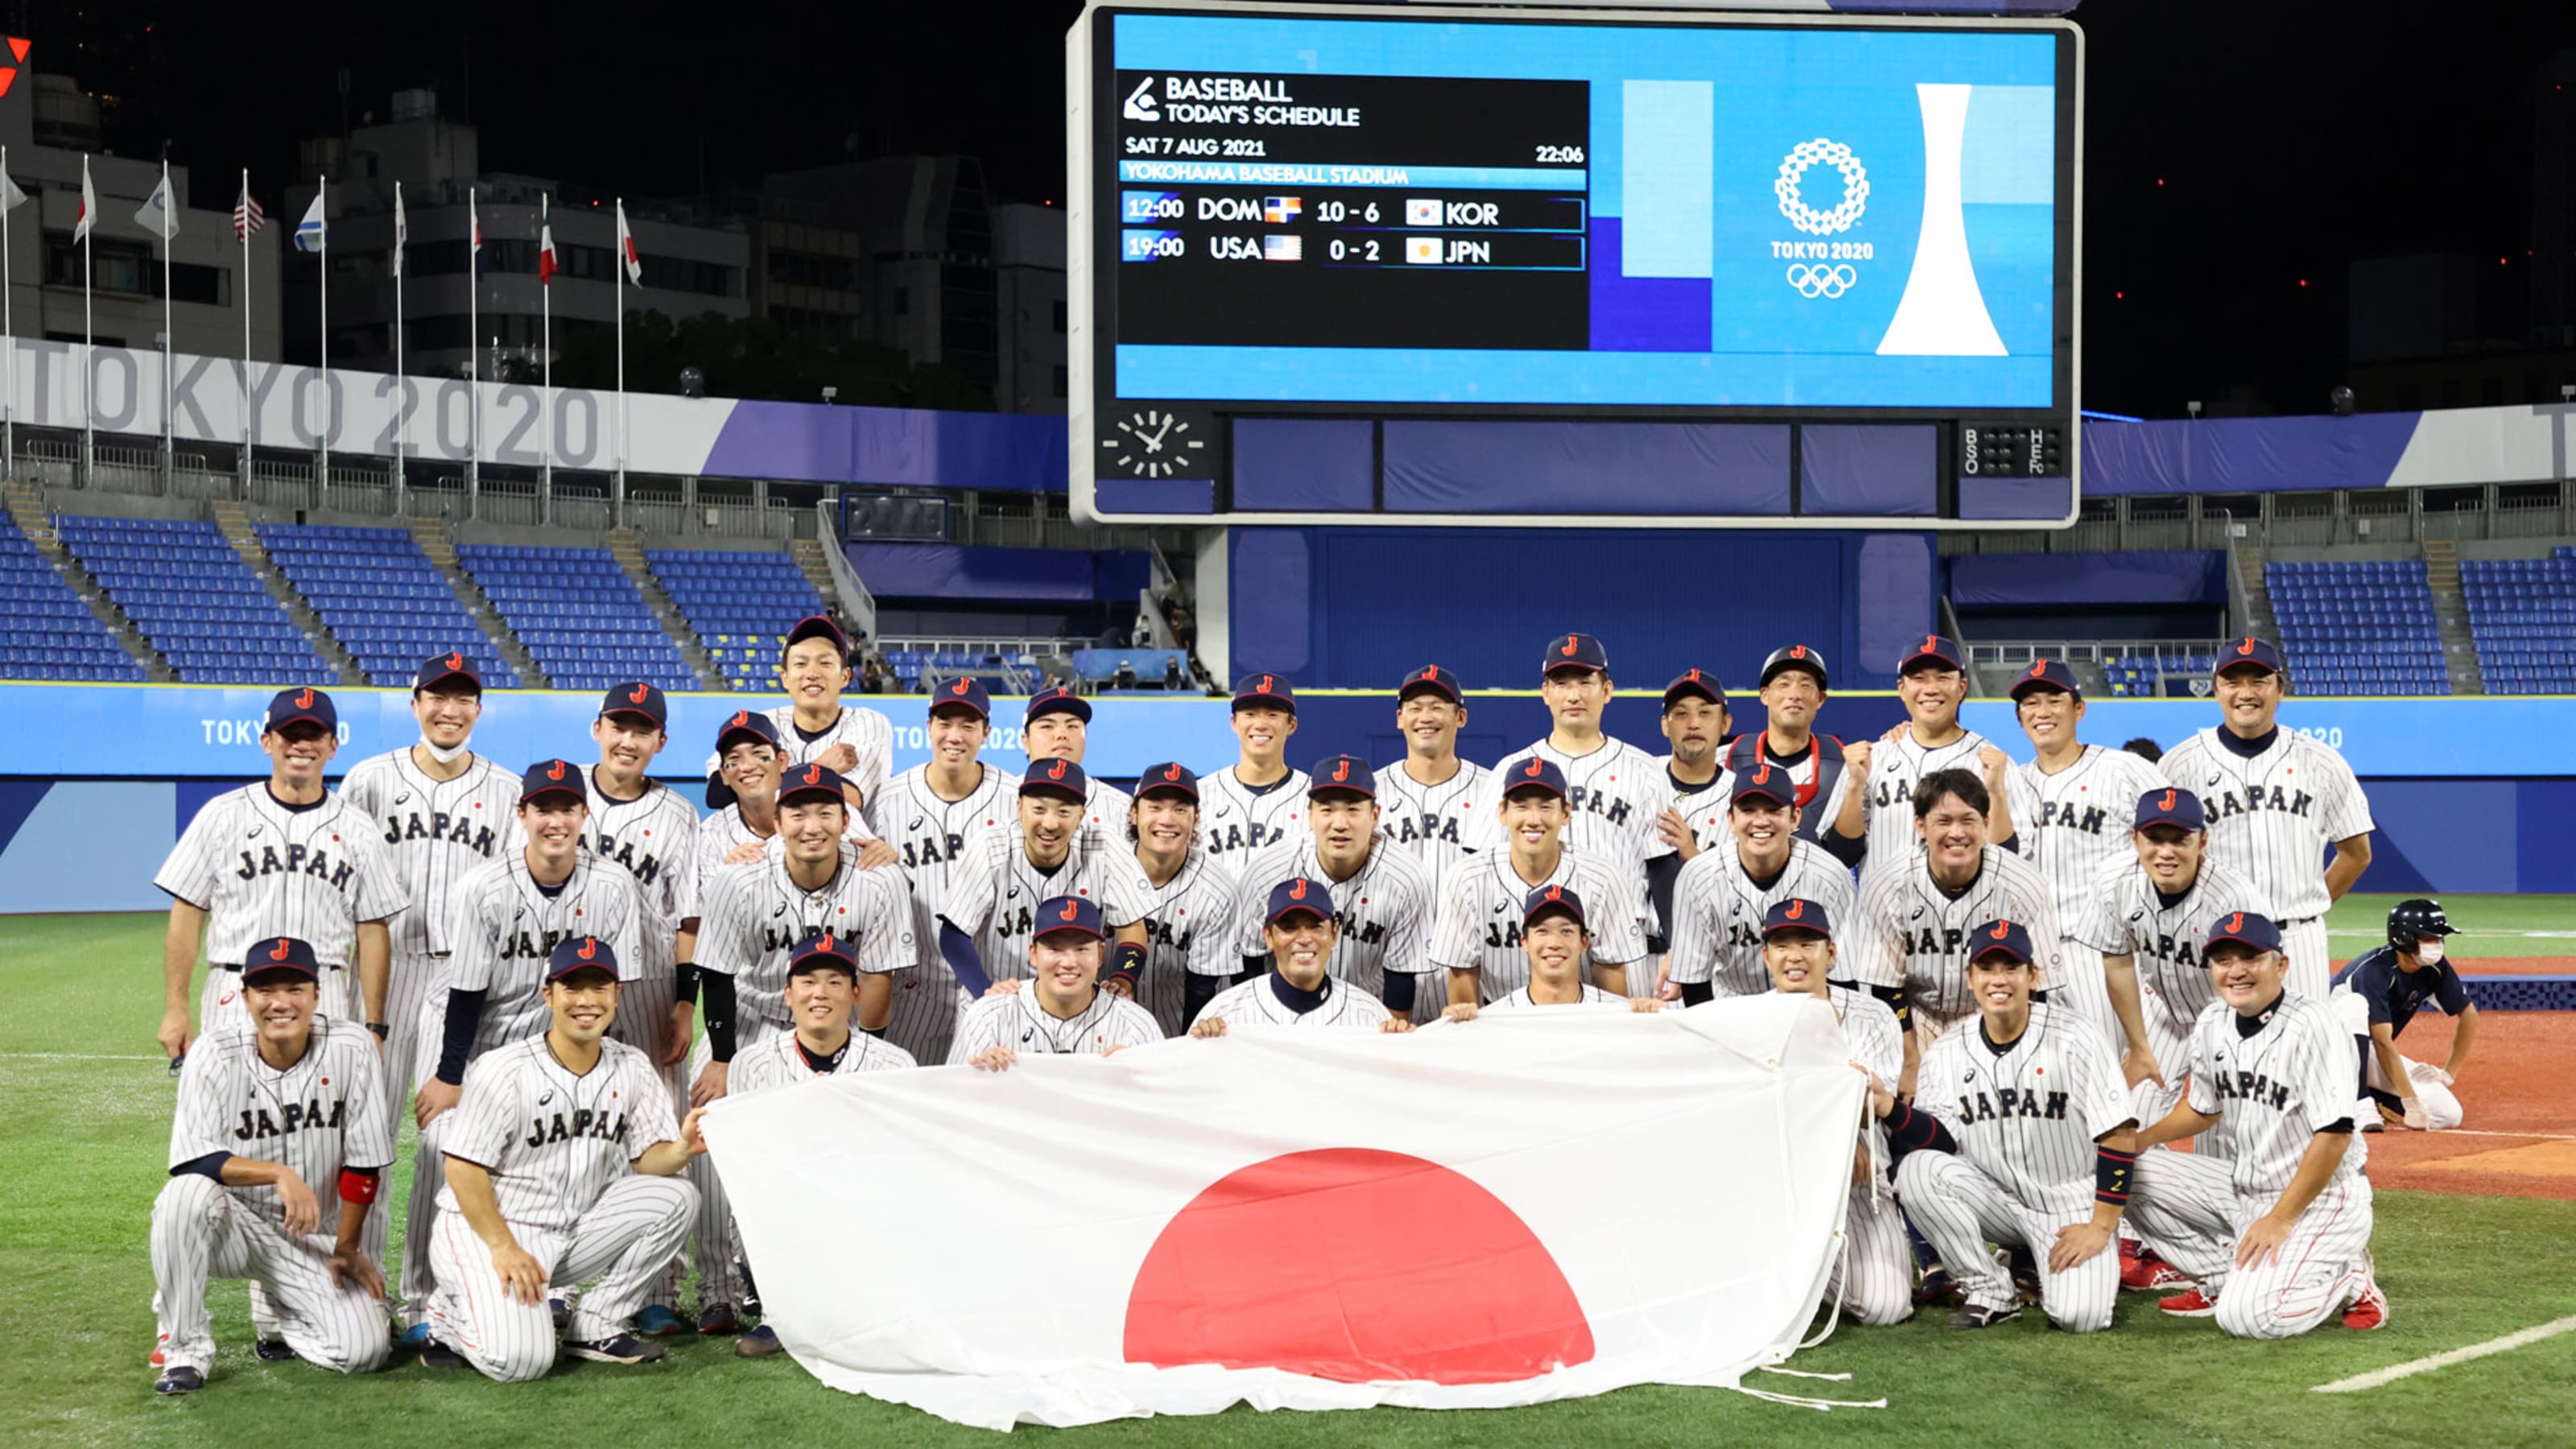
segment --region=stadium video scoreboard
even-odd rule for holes
[[[2074,294],[2080,33],[2058,20],[1942,20],[1148,3],[1093,5],[1068,36],[1073,490],[1078,514],[1106,521],[1924,526],[2061,526],[2076,513],[2078,328]],[[1672,475],[1715,457],[1705,488]],[[1489,499],[1460,470],[1495,477]]]

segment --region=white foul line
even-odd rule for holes
[[[2402,1378],[2505,1352],[2576,1329],[2576,1316],[2566,1317],[2483,1342],[2311,1388],[2314,1393],[2343,1393],[2367,1390]]]
[[[31,1060],[160,1062],[165,1064],[169,1060],[166,1056],[148,1055],[29,1052],[12,1052],[0,1051],[0,1059]]]

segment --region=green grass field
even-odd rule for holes
[[[657,1367],[567,1366],[540,1385],[505,1387],[412,1365],[352,1380],[252,1357],[243,1285],[217,1283],[213,1305],[220,1350],[207,1391],[176,1402],[151,1393],[147,1215],[163,1175],[173,1082],[154,1055],[160,916],[12,918],[0,925],[0,989],[0,1273],[10,1285],[0,1319],[0,1425],[9,1444],[259,1445],[351,1441],[389,1448],[470,1444],[989,1444],[991,1437],[908,1410],[820,1388],[790,1360],[737,1361],[725,1341],[688,1339]],[[1821,1413],[1717,1391],[1640,1388],[1591,1399],[1503,1412],[1287,1414],[1128,1422],[1073,1432],[1085,1444],[1697,1444],[1755,1436],[1773,1443],[2260,1444],[2561,1445],[2576,1414],[2576,1334],[2355,1394],[2315,1395],[2311,1386],[2485,1340],[2576,1312],[2576,1202],[2382,1192],[2378,1236],[2380,1274],[2394,1305],[2389,1327],[2361,1336],[2331,1325],[2302,1340],[2269,1345],[2224,1341],[2210,1323],[2164,1320],[2145,1295],[2129,1295],[2113,1332],[2082,1338],[2048,1331],[2036,1317],[1975,1335],[1946,1331],[1930,1313],[1894,1330],[1843,1329],[1790,1367],[1852,1375],[1846,1384],[1756,1374],[1758,1387],[1889,1405]],[[2480,932],[2576,930],[2576,901],[2462,897],[2446,901],[2455,921]],[[2387,899],[2347,901],[2334,920],[2338,955],[2375,936]],[[2464,936],[2463,953],[2560,954],[2547,938]]]

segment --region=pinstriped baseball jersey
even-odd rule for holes
[[[949,889],[957,861],[974,838],[990,830],[1018,831],[1017,796],[1019,777],[986,762],[978,786],[956,801],[943,800],[929,782],[926,765],[907,769],[890,783],[883,805],[882,836],[897,849],[910,884],[915,917],[916,960],[925,968],[946,969],[938,954],[936,917]]]
[[[1851,1059],[1874,1074],[1893,1091],[1902,1072],[1905,1033],[1891,1009],[1883,1002],[1861,990],[1828,983],[1826,994],[1841,1027]]]
[[[1135,858],[1100,829],[1086,824],[1073,831],[1065,860],[1052,870],[1041,870],[1028,859],[1023,831],[1015,823],[977,835],[952,865],[948,891],[937,912],[942,919],[973,936],[986,974],[995,981],[1028,979],[1027,952],[1037,905],[1055,895],[1072,895],[1096,902],[1105,924],[1114,929],[1148,919],[1154,894]]]
[[[373,822],[410,907],[393,922],[393,946],[403,955],[444,954],[452,948],[444,936],[452,891],[468,872],[521,846],[516,810],[520,779],[484,756],[473,756],[464,772],[450,781],[435,781],[418,769],[409,747],[361,760],[345,777],[338,792],[353,810]]]
[[[1278,783],[1257,789],[1242,784],[1231,766],[1200,776],[1199,849],[1235,867],[1264,848],[1307,834],[1305,819],[1310,781],[1306,772],[1292,769]]]
[[[2199,731],[2166,754],[2161,765],[2169,781],[2200,794],[2207,814],[2210,855],[2233,868],[2271,902],[2271,914],[2284,923],[2321,916],[2332,902],[2323,877],[2326,846],[2375,829],[2368,801],[2346,761],[2329,746],[2292,730],[2276,728],[2275,737],[2253,758],[2242,757],[2218,740],[2219,726]]]
[[[159,889],[208,913],[205,948],[209,962],[238,966],[253,941],[285,935],[306,940],[326,967],[345,967],[351,962],[357,924],[390,919],[405,909],[404,884],[369,820],[328,790],[317,804],[297,809],[278,803],[263,780],[215,797],[200,809],[153,880]]]
[[[761,713],[774,725],[783,744],[786,762],[794,767],[812,763],[837,744],[848,743],[854,748],[858,759],[851,769],[839,771],[845,781],[859,790],[868,815],[872,817],[880,792],[886,787],[891,767],[893,735],[891,720],[878,710],[859,706],[842,706],[834,723],[824,731],[809,738],[795,723],[793,704],[775,706]],[[721,766],[721,756],[711,752],[703,769],[711,774]]]
[[[976,1053],[993,1046],[1007,1047],[1019,1054],[1104,1054],[1109,1048],[1133,1046],[1163,1040],[1165,1034],[1149,1011],[1106,990],[1096,990],[1089,1006],[1069,1019],[1056,1017],[1042,1006],[1033,987],[1012,994],[980,998],[966,1011],[957,1026],[947,1064],[966,1064]]]
[[[2044,989],[2058,981],[2061,946],[2052,889],[2036,867],[2010,852],[1989,844],[1983,849],[1976,877],[1955,896],[1935,884],[1921,856],[1905,869],[1881,872],[1862,886],[1847,949],[1837,954],[1852,979],[1863,986],[1904,987],[1912,1004],[1923,1013],[1945,1022],[1976,1014],[1965,976],[1973,930],[1989,922],[2007,920],[2024,924],[2041,959],[2038,985]]]
[[[1279,998],[1273,984],[1278,979],[1274,971],[1230,988],[1214,997],[1193,1021],[1222,1019],[1232,1027],[1276,1026],[1378,1029],[1391,1017],[1376,995],[1329,976],[1325,979],[1323,1003],[1311,1012],[1300,1013]]]
[[[1371,996],[1382,996],[1388,974],[1418,975],[1432,969],[1427,950],[1433,902],[1421,867],[1412,857],[1376,838],[1360,868],[1344,880],[1334,881],[1319,862],[1315,838],[1300,832],[1255,854],[1238,877],[1234,917],[1240,956],[1267,956],[1263,929],[1270,892],[1279,884],[1301,876],[1326,884],[1339,930],[1328,969],[1331,976]]]
[[[1865,826],[1864,875],[1879,875],[1921,860],[1924,846],[1915,831],[1913,794],[1922,777],[1944,769],[1962,769],[1983,778],[1977,752],[1990,743],[1974,730],[1964,730],[1959,739],[1941,746],[1922,746],[1908,729],[1892,741],[1883,739],[1872,742],[1869,773],[1851,787],[1862,789]],[[1840,790],[1831,807],[1840,810]],[[1832,816],[1827,814],[1825,828],[1830,829]]]
[[[1101,830],[1107,838],[1114,840],[1122,839],[1127,828],[1133,797],[1130,793],[1097,778],[1086,775],[1086,823]],[[1013,776],[1011,790],[1016,791],[1018,778]]]
[[[1238,934],[1234,916],[1237,881],[1229,867],[1193,847],[1188,851],[1180,871],[1161,887],[1153,887],[1148,957],[1136,999],[1150,1010],[1167,1037],[1186,1030],[1185,985],[1189,974],[1232,976],[1241,969]]]
[[[777,836],[759,834],[744,820],[739,804],[727,806],[701,819],[696,828],[696,868],[701,894],[716,872],[726,867],[728,857],[734,849],[746,844],[758,845],[766,849]]]
[[[1539,1003],[1533,999],[1530,988],[1526,985],[1482,1003],[1479,1012],[1543,1009],[1564,1005],[1627,1005],[1629,998],[1613,995],[1589,984],[1580,986],[1581,997],[1578,1003]]]
[[[1754,879],[1743,864],[1740,847],[1730,834],[1724,842],[1685,864],[1674,886],[1670,979],[1677,984],[1708,982],[1718,996],[1756,995],[1774,989],[1762,955],[1761,925],[1770,906],[1792,899],[1810,900],[1823,907],[1828,924],[1842,934],[1844,951],[1859,944],[1851,872],[1817,845],[1793,839],[1787,862],[1767,884]]]
[[[1673,804],[1672,788],[1664,767],[1643,749],[1606,735],[1601,745],[1582,755],[1567,755],[1544,738],[1502,762],[1495,771],[1508,788],[1514,765],[1535,756],[1556,765],[1566,779],[1570,814],[1562,836],[1566,844],[1599,858],[1633,879],[1642,894],[1646,860],[1674,853],[1657,832],[1661,812]]]
[[[913,914],[903,878],[895,868],[861,869],[856,845],[843,841],[833,876],[820,888],[808,892],[790,877],[783,853],[721,871],[706,885],[694,963],[704,970],[734,977],[739,1021],[769,1023],[784,1032],[790,1027],[784,998],[793,946],[810,934],[824,930],[850,946],[860,972],[888,973],[912,964],[916,956]]]
[[[1664,772],[1673,796],[1673,808],[1679,812],[1703,852],[1718,849],[1733,840],[1726,818],[1729,805],[1733,773],[1721,763],[1714,780],[1704,785],[1686,786],[1672,775],[1672,756],[1662,756],[1655,761]]]
[[[551,951],[564,940],[593,935],[607,943],[622,963],[637,951],[643,911],[632,876],[590,856],[579,856],[565,884],[550,891],[536,883],[520,850],[470,873],[458,886],[448,934],[453,947],[432,1005],[443,1009],[446,989],[485,990],[486,1002],[468,1061],[495,1048],[544,1032],[551,1018],[541,993]],[[428,1043],[434,1058],[438,1042]]]
[[[2287,1189],[2317,1130],[2353,1116],[2359,1068],[2353,1039],[2336,1022],[2333,1009],[2322,1000],[2287,992],[2251,1038],[2242,1036],[2237,1013],[2223,1001],[2214,1001],[2198,1018],[2189,1045],[2187,1100],[2194,1110],[2220,1119],[2201,1140],[2231,1164],[2231,1182],[2240,1195],[2269,1197]],[[2346,1133],[2348,1145],[2327,1183],[2330,1188],[2360,1173],[2368,1155],[2361,1133]]]
[[[641,1051],[613,1039],[600,1042],[600,1058],[587,1073],[575,1073],[555,1056],[547,1033],[487,1053],[468,1068],[444,1153],[487,1169],[502,1218],[514,1227],[566,1232],[613,1181],[632,1175],[632,1161],[657,1144],[678,1140],[679,1130],[662,1076]],[[460,1213],[452,1179],[440,1192],[440,1211]]]
[[[2175,1034],[2188,1038],[2201,1012],[2217,998],[2200,952],[2215,923],[2234,913],[2261,911],[2260,895],[2237,873],[2205,856],[2191,888],[2168,901],[2133,855],[2125,862],[2108,863],[2097,878],[2094,903],[2084,927],[2069,926],[2079,938],[2110,956],[2129,954],[2143,982],[2151,988]],[[2178,1064],[2167,1064],[2169,1074],[2179,1071]]]
[[[326,1221],[340,1169],[383,1169],[395,1161],[394,1130],[383,1069],[373,1036],[357,1024],[316,1013],[311,1020],[311,1038],[303,1055],[283,1071],[269,1066],[259,1055],[256,1037],[248,1026],[230,1024],[211,1030],[190,1048],[181,1071],[168,1157],[171,1168],[217,1153],[288,1166],[324,1200]],[[284,1206],[274,1186],[230,1187],[234,1200],[278,1232],[284,1232]]]
[[[1633,888],[1605,862],[1570,847],[1561,847],[1555,867],[1536,883],[1524,880],[1507,852],[1481,856],[1450,876],[1441,891],[1430,939],[1429,966],[1444,971],[1477,969],[1480,1001],[1493,1002],[1527,986],[1531,965],[1521,945],[1524,910],[1529,893],[1554,885],[1571,889],[1582,899],[1593,936],[1584,967],[1588,978],[1595,963],[1630,967],[1628,989],[1634,995],[1650,994],[1654,982],[1637,978],[1645,958],[1644,909]]]
[[[1402,762],[1376,772],[1375,782],[1382,809],[1381,835],[1416,858],[1435,892],[1455,869],[1502,845],[1496,814],[1499,797],[1489,770],[1461,759],[1454,773],[1441,783],[1428,785],[1415,781]]]
[[[2030,1023],[2020,1037],[2000,1050],[1988,1041],[1982,1020],[1970,1022],[1926,1047],[1918,1069],[1916,1106],[1936,1116],[1959,1143],[1960,1153],[2026,1208],[2047,1213],[2088,1213],[2095,1198],[2096,1140],[2133,1120],[2125,1080],[2108,1041],[2085,1020],[2045,1003],[2032,1003]]]
[[[599,787],[596,766],[581,769],[589,813],[583,832],[583,846],[598,858],[620,866],[636,879],[642,909],[637,964],[626,971],[629,979],[670,974],[675,961],[676,934],[683,922],[698,915],[697,812],[683,797],[659,783],[647,781],[641,796],[621,800]]]
[[[826,1076],[914,1068],[918,1062],[902,1048],[853,1029],[844,1048],[828,1073],[815,1071],[803,1053],[794,1031],[782,1032],[743,1049],[731,1064],[727,1087],[728,1097],[741,1097]]]
[[[2127,751],[2088,744],[2073,763],[2052,775],[2042,771],[2036,761],[2013,765],[2007,774],[2008,802],[2019,854],[2038,865],[2055,890],[2061,928],[2080,934],[2104,869],[2113,862],[2135,859],[2131,837],[2138,799],[2150,791],[2166,789],[2168,782],[2155,765]]]

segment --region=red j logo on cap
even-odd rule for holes
[[[461,670],[464,666],[464,662],[460,653],[450,653],[445,662],[445,666],[452,670]]]
[[[312,688],[306,687],[296,699],[296,707],[300,709],[308,709],[314,706],[315,700],[315,695]]]
[[[2005,939],[2011,928],[2009,921],[1998,921],[1990,933],[1992,939],[2000,940]]]
[[[290,941],[286,938],[279,938],[273,950],[269,954],[269,959],[280,962],[287,960],[290,954]]]
[[[1079,903],[1069,898],[1059,915],[1059,919],[1070,922],[1077,919],[1079,912]]]
[[[809,785],[818,784],[822,768],[819,764],[810,765],[804,777],[804,783]]]
[[[567,766],[565,762],[559,759],[554,761],[547,771],[547,777],[551,780],[559,781],[564,778]]]
[[[1784,918],[1794,920],[1802,917],[1805,903],[1803,899],[1790,901],[1784,912]]]
[[[638,683],[632,691],[627,696],[631,702],[640,704],[646,701],[649,695],[651,687],[648,683]]]
[[[2242,911],[2230,916],[2223,929],[2227,932],[2232,933],[2242,930],[2244,917]]]
[[[584,961],[596,959],[597,938],[585,937],[582,945],[576,954]]]

